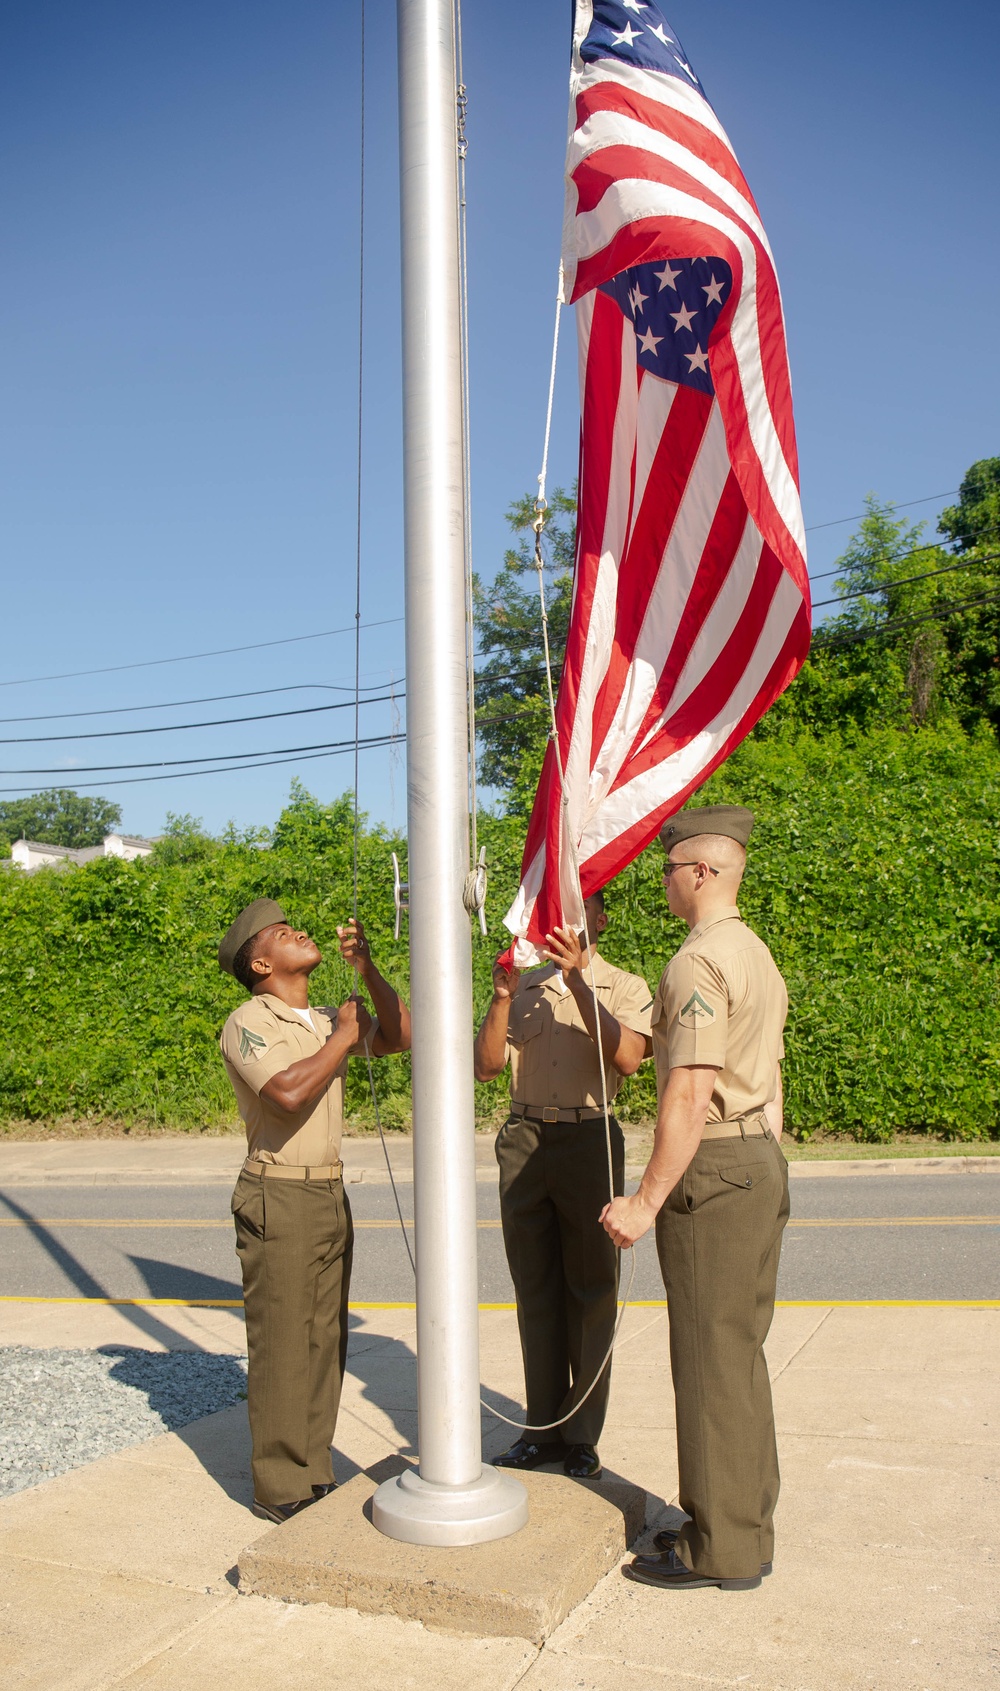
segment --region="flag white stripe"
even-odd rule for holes
[[[571,158],[568,168],[573,169],[605,148],[620,145],[651,154],[689,174],[728,206],[729,210],[752,229],[770,256],[771,250],[760,218],[750,201],[729,181],[686,147],[656,132],[634,119],[615,112],[601,112],[594,115],[576,130],[571,145]]]

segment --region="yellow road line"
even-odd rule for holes
[[[243,1300],[164,1298],[53,1297],[20,1295],[0,1296],[0,1304],[77,1305],[243,1309]],[[1000,1299],[852,1299],[777,1300],[775,1308],[941,1308],[1000,1309]],[[417,1309],[414,1302],[350,1302],[350,1309],[380,1311]],[[667,1299],[653,1300],[632,1300],[630,1308],[667,1309]],[[512,1311],[517,1307],[511,1302],[478,1304],[478,1310],[485,1312]]]
[[[232,1229],[232,1221],[215,1219],[133,1218],[0,1218],[0,1227],[17,1228],[41,1228],[166,1229]],[[796,1218],[788,1222],[789,1228],[910,1227],[959,1226],[1000,1226],[1000,1216],[961,1216],[880,1217],[816,1219]],[[354,1219],[354,1229],[394,1229],[399,1227],[398,1219]],[[481,1229],[499,1229],[503,1223],[497,1219],[482,1219],[475,1224]],[[413,1228],[413,1220],[406,1220],[405,1227]]]
[[[937,1226],[1000,1226],[1000,1216],[927,1216],[920,1217],[870,1218],[794,1219],[788,1223],[788,1227],[914,1227]]]

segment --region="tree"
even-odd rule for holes
[[[966,552],[976,548],[1000,548],[1000,456],[977,461],[967,470],[960,487],[959,504],[942,510],[938,525],[939,531],[949,539],[957,552]]]
[[[549,730],[548,703],[533,534],[534,502],[529,494],[511,505],[506,515],[511,530],[522,537],[505,555],[502,567],[488,588],[475,578],[474,599],[479,650],[488,656],[477,668],[476,691],[480,781],[503,792],[508,814],[522,814],[530,808]],[[570,613],[575,545],[576,495],[559,488],[552,496],[542,542],[550,648],[554,687],[559,684]]]
[[[952,600],[962,602],[962,609],[950,613],[942,626],[954,680],[954,703],[959,720],[968,730],[985,720],[1000,733],[1000,458],[995,457],[974,462],[961,481],[959,503],[942,511],[938,530],[951,541],[957,554],[969,567],[944,578],[952,589]]]
[[[121,822],[121,807],[105,798],[84,796],[68,789],[52,789],[27,797],[0,803],[0,838],[8,844],[20,838],[73,848],[82,848],[100,844],[106,834],[118,828]]]

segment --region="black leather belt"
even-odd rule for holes
[[[510,1114],[520,1119],[525,1119],[541,1124],[548,1125],[560,1123],[581,1123],[605,1119],[603,1109],[588,1106],[563,1109],[552,1107],[539,1107],[512,1102],[510,1106]]]

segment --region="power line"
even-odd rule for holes
[[[1000,592],[993,592],[953,603],[939,608],[903,618],[894,619],[874,628],[867,630],[831,634],[824,639],[822,635],[817,636],[812,645],[821,649],[862,642],[895,632],[902,628],[912,626],[934,620],[945,620],[966,610],[987,603],[1000,602]]]
[[[252,689],[223,695],[216,695],[130,706],[44,713],[0,719],[0,725],[59,720],[77,720],[89,717],[131,714],[159,709],[187,707],[204,703],[225,702],[246,698],[262,697],[302,690],[321,690],[353,693],[353,687],[318,683],[298,683],[280,687]],[[368,691],[374,690],[374,683],[372,688],[362,689]]]
[[[197,722],[67,734],[0,738],[0,745],[13,745],[75,741],[99,738],[142,736],[200,729],[206,727],[233,725],[355,708],[355,700],[345,700],[340,702],[275,712],[253,714],[234,718],[204,720]],[[361,705],[388,702],[395,694],[388,693],[360,700]]]
[[[1000,553],[984,553],[933,570],[925,571],[911,577],[885,581],[868,588],[859,589],[837,596],[826,601],[814,602],[813,609],[823,608],[830,605],[842,603],[848,600],[888,591],[958,570],[967,570],[980,563],[995,561],[999,557]]]
[[[939,499],[959,496],[960,489],[903,502],[893,501],[887,502],[893,510],[908,508],[918,504],[933,502]],[[831,520],[823,523],[808,525],[805,532],[813,532],[833,526],[839,526],[848,522],[861,521],[871,513],[866,512],[854,516]]]
[[[140,769],[166,769],[197,764],[230,763],[239,768],[237,761],[261,756],[306,754],[310,752],[352,749],[355,744],[355,738],[343,741],[312,743],[304,746],[280,748],[229,754],[215,753],[204,756],[165,760],[153,760],[106,766],[78,766],[78,771],[64,766],[10,769],[0,768],[0,775],[57,775],[71,779],[77,772],[112,775],[121,770]]]
[[[296,748],[278,748],[229,754],[214,753],[199,757],[98,766],[81,766],[75,770],[64,766],[53,768],[0,769],[0,775],[57,775],[71,780],[77,773],[102,774],[113,778],[119,770],[141,769],[178,770],[183,774],[188,765],[216,763],[221,767],[215,772],[224,772],[227,765],[234,771],[265,766],[261,763],[245,761],[255,759],[294,761],[296,756],[323,755],[352,750],[357,745],[364,748],[395,743],[398,739],[396,733],[334,742],[316,743]],[[514,711],[499,714],[482,719],[488,724],[534,714],[544,707],[524,707]],[[106,783],[113,785],[128,784],[139,777],[129,777]],[[202,770],[189,770],[190,774],[206,772]],[[152,775],[146,779],[160,778]]]
[[[8,687],[84,677],[166,665],[269,648],[355,632],[353,624],[342,628],[232,647],[153,660],[143,660],[130,663],[87,670],[0,681],[0,687]],[[364,628],[375,628],[403,622],[402,616],[363,624]]]
[[[354,740],[323,750],[297,756],[278,756],[231,768],[222,767],[174,771],[166,774],[122,778],[113,783],[99,782],[77,783],[74,790],[85,791],[108,785],[119,786],[161,780],[173,780],[215,774],[240,773],[247,770],[313,760],[324,757],[339,755],[354,748]],[[361,750],[391,744],[396,736],[388,735],[360,741]],[[28,786],[9,789],[0,789],[0,795],[9,796],[33,791]]]
[[[0,745],[59,743],[99,738],[143,736],[161,733],[193,730],[213,726],[234,725],[353,708],[355,700],[348,699],[341,702],[274,712],[248,714],[237,718],[212,719],[191,723],[152,725],[118,730],[100,730],[72,733],[0,738]],[[359,699],[360,706],[405,699],[405,688],[401,685],[389,692],[373,693]],[[487,675],[484,679],[493,682],[515,680],[538,673],[535,668],[527,667],[519,670]],[[64,713],[64,717],[76,720],[89,715],[112,714],[159,708],[173,708],[168,705],[157,706],[121,707],[121,711]],[[0,723],[41,720],[48,718],[0,719]],[[252,693],[219,696],[220,699],[260,696]],[[276,688],[261,692],[282,693],[298,689],[292,688]],[[177,706],[184,703],[212,702],[211,701],[174,701]],[[332,688],[328,690],[351,692],[348,688]],[[319,687],[325,684],[305,684]]]

